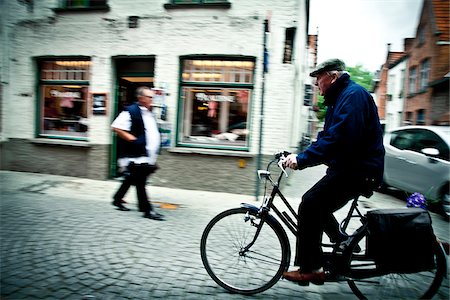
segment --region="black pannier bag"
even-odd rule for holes
[[[382,272],[393,273],[410,273],[427,270],[434,268],[434,253],[435,238],[431,224],[431,218],[428,211],[418,208],[406,208],[404,209],[382,209],[369,211],[367,214],[369,234],[367,240],[367,244],[368,256],[374,259],[378,270]]]

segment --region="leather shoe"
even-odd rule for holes
[[[142,217],[151,219],[155,220],[162,221],[164,220],[164,216],[163,215],[158,213],[154,211],[151,211],[147,213]]]
[[[121,201],[113,201],[112,204],[113,205],[117,207],[117,210],[124,211],[130,211],[130,209],[126,207],[121,203],[119,202]]]
[[[309,283],[310,282],[317,285],[323,285],[323,284],[325,280],[325,272],[323,271],[314,272],[306,273],[302,273],[299,268],[299,270],[286,272],[283,273],[283,278],[287,279],[285,280],[296,282],[301,285],[308,285]]]

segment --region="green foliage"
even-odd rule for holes
[[[364,69],[362,65],[357,65],[354,67],[347,67],[346,69],[349,73],[352,80],[364,87],[365,89],[370,90],[372,82],[374,75],[369,70]],[[327,107],[324,104],[324,97],[319,95],[318,100],[317,106],[315,107],[316,115],[320,122],[322,122],[325,116],[326,111]]]
[[[354,67],[347,67],[347,71],[348,71],[350,75],[352,80],[364,87],[365,89],[370,90],[371,88],[372,81],[374,76],[371,72],[364,69],[362,65],[357,65]]]

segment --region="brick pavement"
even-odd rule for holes
[[[133,190],[127,195],[131,212],[116,211],[110,204],[111,196],[120,184],[115,181],[99,181],[68,177],[1,171],[0,176],[2,187],[0,204],[1,240],[1,299],[234,299],[250,299],[244,296],[230,294],[215,284],[209,277],[203,267],[199,253],[200,238],[204,227],[215,214],[228,208],[236,207],[242,202],[256,203],[252,197],[231,194],[152,187],[148,188],[153,201],[177,204],[177,209],[160,209],[168,219],[163,223],[142,218],[137,209]],[[346,284],[328,283],[323,286],[302,287],[285,281],[281,281],[266,292],[250,297],[256,299],[346,299],[355,298]],[[286,194],[293,203],[300,201],[298,197],[314,180],[311,174],[304,173],[303,184],[298,186],[296,178],[288,182],[285,189]],[[448,283],[441,294],[439,299],[448,299]],[[318,169],[310,172],[319,174],[324,170]]]

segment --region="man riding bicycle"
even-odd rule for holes
[[[324,232],[330,237],[331,242],[340,242],[341,237],[338,230],[338,224],[332,213],[341,208],[351,199],[358,195],[369,195],[382,182],[384,163],[383,135],[375,103],[368,91],[351,80],[349,75],[345,70],[345,63],[338,59],[330,59],[317,66],[310,76],[316,78],[315,85],[319,88],[320,94],[324,96],[327,109],[323,131],[318,134],[317,141],[313,143],[302,153],[289,155],[284,163],[285,167],[301,170],[308,167],[324,164],[328,166],[326,175],[304,194],[298,211],[299,217],[295,265],[301,267],[297,270],[283,273],[284,278],[288,280],[306,284],[310,282],[321,284],[325,279],[325,273],[323,269],[321,241]]]

